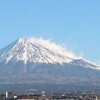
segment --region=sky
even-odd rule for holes
[[[70,49],[73,52],[77,55],[81,55],[85,58],[91,61],[95,62],[99,64],[100,62],[100,44],[99,46],[100,40],[100,0],[0,0],[0,49],[4,47],[10,43],[14,41],[20,37],[41,37],[45,39],[50,39],[55,42],[59,44],[64,44],[66,48]]]

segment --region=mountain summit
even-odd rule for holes
[[[65,49],[61,46],[54,43],[49,40],[38,39],[34,38],[27,39],[23,38],[20,38],[12,43],[6,47],[0,50],[0,75],[2,76],[0,79],[2,80],[3,77],[3,81],[1,82],[8,82],[27,83],[25,82],[30,83],[55,83],[59,84],[62,83],[69,84],[73,84],[75,81],[75,84],[80,84],[91,83],[91,80],[92,82],[94,77],[95,77],[95,81],[97,81],[100,74],[99,67],[98,67],[95,65],[84,59],[81,59],[77,57],[72,53]],[[88,80],[90,81],[87,81]]]
[[[22,61],[26,64],[28,61],[36,63],[66,63],[72,61],[73,59],[67,56],[67,54],[64,49],[64,48],[61,47],[61,46],[51,43],[47,41],[45,41],[42,39],[35,39],[37,38],[31,39],[27,39],[21,38],[17,40],[8,46],[4,48],[0,51],[0,62],[4,61],[6,63],[13,62]]]

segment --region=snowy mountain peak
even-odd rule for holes
[[[53,84],[57,83],[63,84],[61,83],[74,84],[88,84],[90,81],[90,84],[93,82],[94,78],[97,79],[97,82],[95,83],[100,84],[100,79],[98,83],[98,80],[100,76],[100,68],[88,61],[84,59],[81,59],[77,57],[71,52],[67,50],[61,46],[56,44],[49,40],[45,40],[41,38],[37,39],[38,38],[31,38],[27,39],[23,38],[20,38],[18,39],[6,47],[0,50],[0,75],[5,77],[1,77],[1,81],[9,83],[17,82],[18,83],[27,83],[25,82],[32,83],[42,83],[40,82],[47,83],[53,83]],[[88,79],[89,81],[87,81]]]
[[[61,48],[58,44],[56,47],[56,44],[52,43],[51,43],[48,41],[46,41],[42,39],[35,39],[37,38],[31,39],[20,38],[14,42],[0,51],[3,52],[0,55],[1,55],[0,58],[0,62],[4,61],[4,62],[8,63],[13,61],[15,62],[19,61],[23,61],[26,65],[27,61],[28,61],[36,63],[40,63],[38,62],[43,63],[66,63],[72,61],[73,59],[67,56],[66,56],[65,52],[62,47]]]
[[[59,64],[63,65],[64,63],[68,63],[74,65],[78,65],[82,67],[90,68],[95,69],[99,69],[98,67],[93,64],[90,63],[84,59],[81,59],[77,57],[71,52],[70,52],[61,46],[56,44],[49,40],[45,40],[41,38],[37,39],[38,38],[30,38],[28,39],[24,38],[20,38],[18,39],[6,47],[0,50],[0,63],[2,63],[2,62],[7,64],[12,63],[23,62],[25,65],[30,62],[30,63],[37,64],[41,63],[50,64],[50,63],[53,64]]]
[[[23,38],[20,38],[16,40],[16,42],[21,43],[25,42],[27,39]]]

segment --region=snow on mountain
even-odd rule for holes
[[[71,62],[70,63],[74,65],[77,65],[82,67],[95,69],[100,70],[100,67],[97,66],[91,62],[84,59],[76,59]]]
[[[6,47],[0,50],[0,62],[5,62],[6,64],[10,62],[12,62],[23,61],[25,65],[28,61],[36,63],[44,63],[48,64],[49,63],[53,64],[57,63],[61,64],[66,63],[77,64],[84,67],[89,68],[98,69],[100,68],[90,63],[84,59],[85,60],[81,59],[80,59],[77,57],[71,52],[70,52],[63,47],[54,43],[49,40],[43,40],[42,38],[36,39],[38,38],[31,38],[27,39],[23,38],[19,38],[19,39],[15,41]]]
[[[64,63],[64,62],[66,63],[72,61],[73,59],[67,56],[67,52],[65,52],[64,48],[63,48],[60,46],[53,43],[51,43],[48,41],[46,41],[42,39],[35,39],[37,38],[31,39],[27,39],[21,38],[17,40],[8,46],[4,48],[1,50],[0,51],[0,62],[5,61],[7,64],[9,61],[13,61],[12,60],[16,62],[17,61],[19,60],[24,61],[25,65],[27,62],[27,61],[31,61],[35,63],[41,62],[42,63]],[[70,52],[71,56],[73,55]]]
[[[98,85],[98,79],[100,75],[100,68],[88,61],[84,59],[82,59],[76,56],[71,52],[67,50],[61,46],[54,43],[49,40],[46,40],[34,38],[24,39],[26,38],[21,38],[17,40],[10,44],[6,47],[0,50],[0,75],[4,76],[2,77],[0,77],[1,80],[5,80],[2,82],[20,82],[25,83],[26,81],[29,83],[42,83],[40,82],[49,83],[54,83],[52,84],[59,83],[66,83],[71,84],[69,83],[82,84],[91,83],[95,76],[95,78],[97,82]],[[90,81],[87,81],[88,80]]]

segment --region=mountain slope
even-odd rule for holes
[[[91,82],[94,84],[99,84],[100,82],[100,80],[97,80],[100,78],[100,74],[99,67],[83,59],[80,59],[74,55],[70,52],[66,51],[64,48],[49,41],[48,41],[41,39],[35,39],[37,38],[32,39],[28,39],[20,38],[12,43],[6,47],[0,50],[0,79],[1,81],[0,82],[4,82],[9,83],[9,82],[14,83],[12,82],[23,83],[51,83],[62,84],[60,83],[67,84],[90,84]]]
[[[18,40],[14,42],[10,45],[0,51],[0,62],[5,61],[7,64],[9,61],[13,61],[12,60],[16,62],[17,61],[22,60],[20,61],[24,61],[25,65],[27,61],[31,61],[35,63],[35,62],[38,63],[38,62],[45,63],[59,63],[68,62],[72,61],[72,58],[70,58],[63,54],[58,52],[59,51],[54,51],[52,47],[52,50],[49,49],[36,42],[33,42],[27,39],[20,39],[22,38],[18,39]]]

